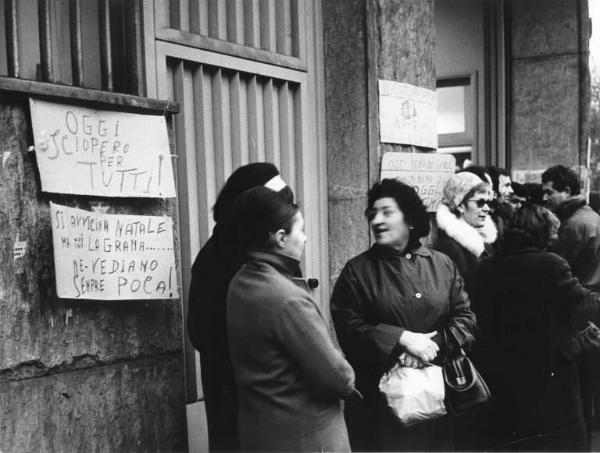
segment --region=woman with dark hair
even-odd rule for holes
[[[247,249],[247,244],[235,240],[231,230],[230,216],[234,201],[243,191],[256,186],[266,186],[291,200],[293,196],[291,189],[283,183],[275,164],[262,163],[253,163],[240,167],[232,173],[219,194],[213,209],[213,216],[216,223],[212,235],[199,252],[192,267],[188,309],[187,328],[192,345],[200,352],[202,379],[207,417],[210,451],[234,451],[238,448],[237,419],[237,398],[228,349],[225,314],[225,307],[227,292],[230,280],[241,266]]]
[[[473,356],[493,395],[493,404],[479,418],[479,430],[486,440],[485,449],[529,451],[590,451],[583,414],[579,378],[575,361],[570,359],[562,352],[566,332],[580,329],[587,321],[597,322],[600,317],[599,306],[596,295],[583,288],[572,274],[568,263],[557,255],[546,251],[548,245],[557,235],[559,221],[551,212],[540,206],[525,204],[515,214],[497,255],[482,260],[476,270],[472,297],[474,310],[477,315],[480,334],[473,352]]]
[[[473,272],[480,258],[492,253],[492,245],[497,237],[496,226],[490,217],[491,187],[472,172],[463,171],[455,174],[446,182],[443,191],[444,196],[437,209],[436,218],[438,232],[433,248],[447,255],[453,260],[465,282],[466,290],[470,291]]]
[[[242,450],[277,451],[349,451],[348,433],[344,422],[341,401],[352,393],[354,386],[354,372],[337,345],[320,307],[312,298],[306,281],[295,276],[300,274],[299,264],[306,240],[303,217],[298,206],[287,201],[278,194],[263,187],[257,187],[244,193],[235,204],[234,222],[238,227],[240,233],[251,245],[246,262],[231,282],[227,302],[227,327],[232,363],[239,397],[239,424],[240,442]]]
[[[375,242],[370,249],[350,260],[343,269],[336,283],[331,300],[333,320],[342,348],[357,373],[357,388],[364,396],[364,401],[354,406],[349,404],[347,416],[353,449],[364,451],[449,450],[451,446],[446,417],[406,428],[402,427],[387,405],[378,388],[380,377],[396,363],[409,367],[420,367],[441,361],[445,353],[444,331],[452,334],[462,346],[471,343],[475,321],[467,295],[463,289],[463,282],[453,262],[444,254],[428,249],[421,244],[420,239],[429,233],[428,217],[423,203],[413,188],[397,180],[385,179],[373,186],[369,192],[366,214]]]

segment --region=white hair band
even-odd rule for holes
[[[283,180],[278,174],[264,184],[264,186],[276,192],[278,192],[283,189],[286,185],[286,184]]]

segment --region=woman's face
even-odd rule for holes
[[[473,196],[463,201],[462,205],[463,209],[463,217],[466,222],[474,228],[479,228],[483,227],[490,210],[489,205],[491,198],[490,194],[487,192],[476,192]]]
[[[393,247],[403,252],[409,240],[410,230],[410,226],[406,224],[403,213],[398,206],[394,198],[388,197],[377,199],[372,207],[367,211],[367,215],[374,238],[378,245]]]
[[[306,240],[307,239],[304,230],[304,220],[301,212],[299,211],[293,218],[292,226],[290,232],[283,235],[283,247],[280,253],[295,259],[300,260],[303,253]]]

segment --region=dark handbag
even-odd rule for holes
[[[487,385],[455,338],[453,338],[456,344],[456,348],[451,348],[446,330],[444,330],[444,335],[448,351],[442,367],[446,391],[445,400],[446,407],[449,413],[456,416],[462,415],[487,403],[491,397],[491,393]],[[450,330],[451,337],[454,337],[452,331]]]

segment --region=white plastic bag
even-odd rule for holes
[[[441,367],[435,365],[431,365],[420,369],[416,368],[402,367],[397,363],[393,368],[382,376],[379,385],[380,391],[385,394],[389,406],[404,426],[409,426],[419,422],[439,417],[447,413],[444,402],[445,390],[443,375]]]

